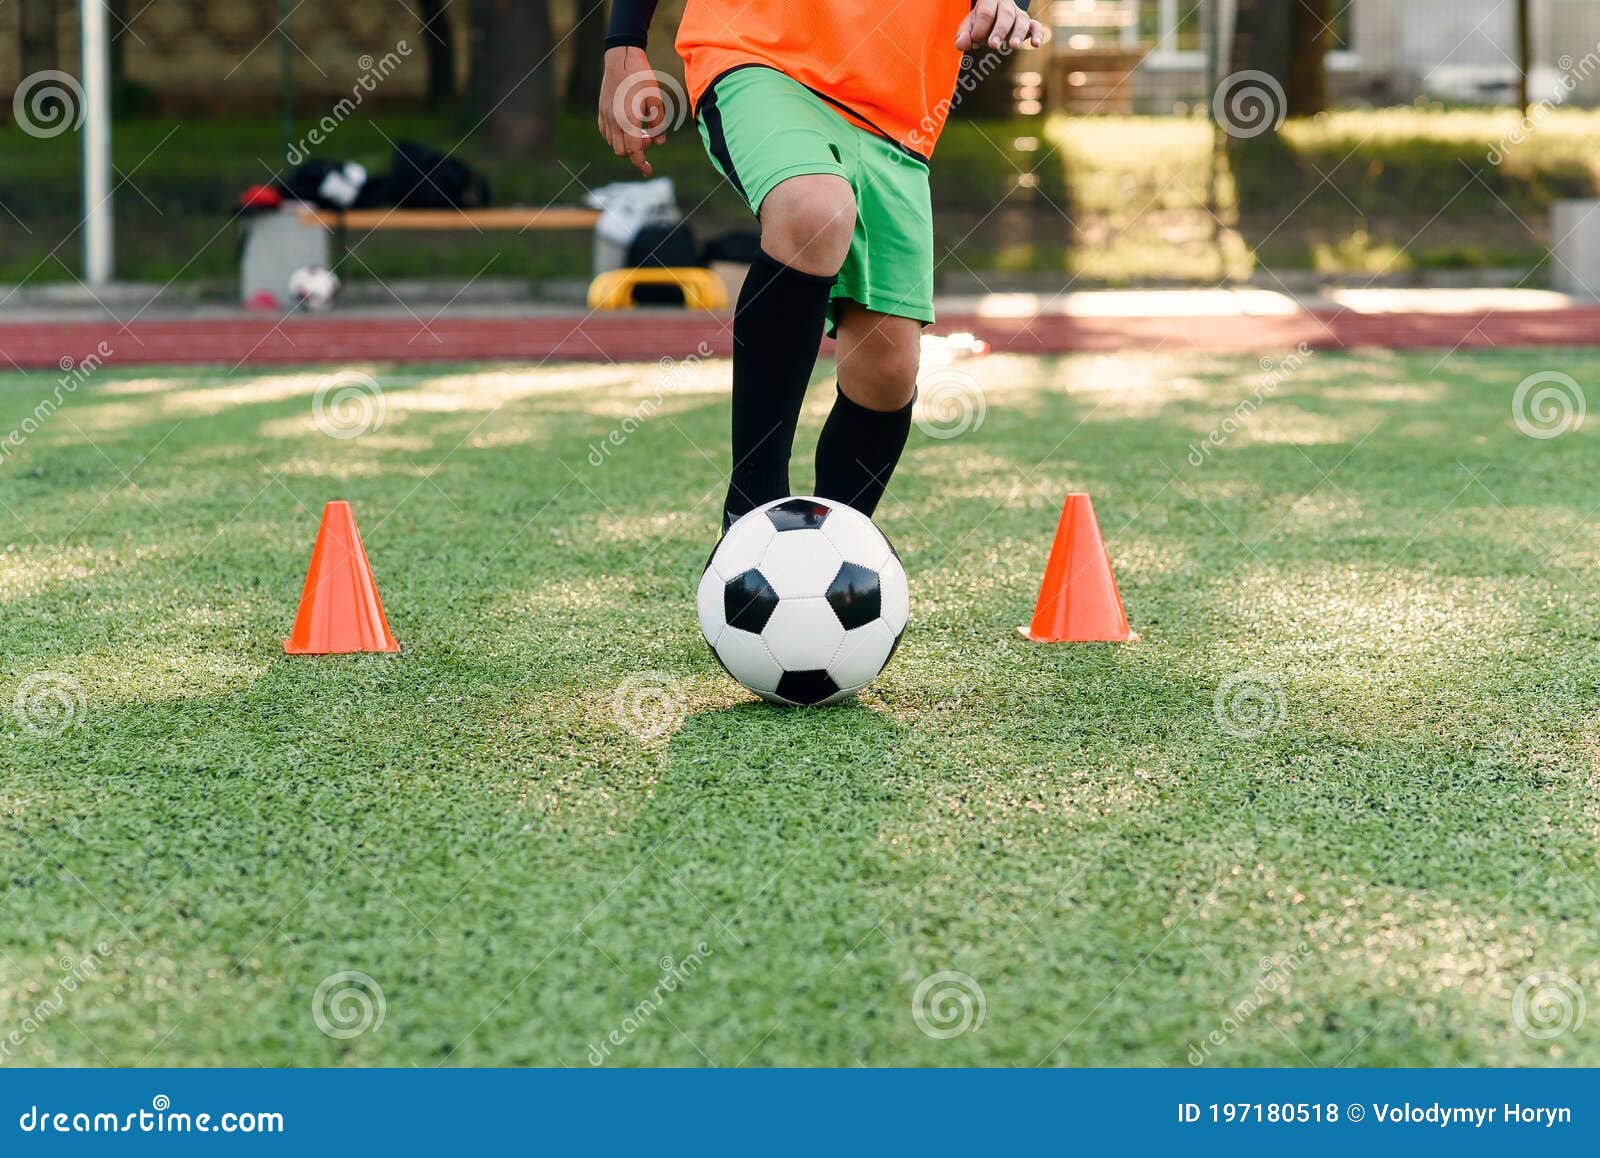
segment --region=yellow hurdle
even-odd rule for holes
[[[613,270],[601,274],[594,278],[588,289],[588,307],[594,310],[611,310],[635,308],[634,291],[640,285],[675,285],[682,291],[686,309],[721,310],[728,308],[728,296],[723,281],[709,269],[694,267],[639,267]]]

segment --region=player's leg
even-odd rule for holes
[[[723,513],[727,522],[764,503],[790,494],[788,464],[799,414],[820,345],[830,295],[853,238],[856,202],[840,156],[839,137],[848,128],[819,98],[780,73],[766,68],[745,68],[724,76],[702,99],[697,111],[702,135],[713,161],[757,214],[761,225],[762,251],[750,269],[735,308],[732,437],[733,465]]]
[[[724,507],[725,524],[765,503],[790,494],[789,462],[800,412],[819,349],[830,294],[851,239],[855,218],[855,201],[847,181],[828,173],[790,177],[776,185],[760,204],[761,251],[746,277],[735,311],[732,404],[732,470]]]
[[[921,323],[914,319],[878,313],[853,302],[837,302],[837,396],[820,438],[816,454],[816,494],[840,502],[872,516],[905,447],[911,423],[920,352]]]
[[[830,174],[808,174],[783,179],[765,197],[759,210],[762,249],[770,258],[809,275],[835,279],[849,250],[856,224],[856,204],[853,190],[844,178]]]
[[[879,137],[858,130],[856,141],[857,230],[834,292],[839,391],[817,448],[816,493],[872,515],[904,449],[909,430],[918,369],[921,325],[933,320],[933,230],[927,166]]]

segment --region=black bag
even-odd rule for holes
[[[313,158],[304,162],[274,183],[285,198],[330,209],[342,208],[322,198],[320,191],[323,183],[330,173],[342,170],[343,163]]]
[[[676,268],[700,266],[699,250],[691,228],[687,222],[680,221],[669,225],[644,225],[629,244],[625,262],[629,267]]]
[[[490,190],[488,180],[454,156],[447,156],[415,141],[401,141],[396,144],[391,170],[385,182],[386,192],[393,205],[402,208],[452,208],[465,209],[482,207],[490,204]]]
[[[625,260],[628,267],[675,268],[700,266],[699,251],[691,229],[686,221],[667,225],[645,225],[629,244]],[[671,285],[640,285],[634,289],[634,301],[639,304],[683,304],[684,299],[681,289]]]
[[[753,231],[737,231],[721,235],[708,241],[705,247],[705,259],[707,263],[720,261],[747,265],[753,263],[760,252],[760,233]]]

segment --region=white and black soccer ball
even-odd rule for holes
[[[312,311],[319,312],[330,308],[341,286],[339,276],[325,267],[318,265],[297,268],[291,275],[288,286],[290,293]]]
[[[909,595],[904,567],[889,541],[868,517],[843,504],[813,497],[791,497],[761,506],[735,522],[713,552],[698,588],[698,613],[701,629],[723,667],[741,684],[769,701],[791,705],[814,705],[843,701],[878,677],[898,645],[909,615]]]

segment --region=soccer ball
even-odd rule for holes
[[[791,497],[761,506],[735,522],[713,552],[699,585],[697,603],[700,628],[722,666],[742,685],[770,701],[794,706],[832,703],[848,698],[879,676],[895,650],[908,620],[909,596],[905,571],[891,544],[868,517],[843,504],[813,497]]]
[[[306,266],[295,270],[289,280],[289,292],[310,310],[319,312],[329,308],[341,285],[338,275],[322,266]]]

